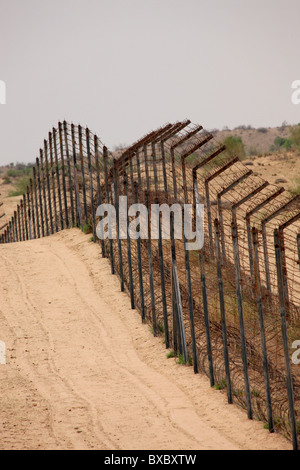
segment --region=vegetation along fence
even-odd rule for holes
[[[132,307],[139,310],[143,321],[151,322],[154,336],[164,335],[166,348],[172,348],[181,361],[193,366],[195,374],[202,370],[209,377],[211,386],[226,390],[229,404],[235,402],[244,407],[250,419],[255,417],[264,422],[270,432],[281,431],[292,440],[294,449],[298,449],[298,434],[300,430],[300,368],[290,360],[293,342],[300,339],[300,196],[292,197],[282,188],[268,183],[248,169],[238,158],[229,158],[225,147],[217,142],[210,133],[187,120],[162,126],[146,135],[118,155],[113,155],[89,129],[64,122],[50,132],[36,161],[30,183],[10,221],[0,232],[0,243],[19,242],[48,236],[66,228],[77,226],[86,232],[91,231],[103,257],[109,257],[112,273],[119,276],[121,290],[129,293]],[[129,204],[190,204],[203,203],[205,210],[205,244],[200,251],[188,251],[185,241],[174,238],[174,216],[171,223],[171,237],[164,236],[160,219],[158,239],[140,239],[122,238],[99,240],[95,234],[99,219],[95,211],[101,203],[114,203],[117,216],[117,228],[120,223],[118,197],[127,195]]]

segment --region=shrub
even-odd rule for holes
[[[281,137],[276,137],[274,140],[274,145],[277,149],[278,148],[282,147],[285,143],[286,139]]]
[[[291,146],[298,148],[300,148],[300,126],[298,123],[298,126],[294,127],[291,132],[290,137]]]
[[[217,390],[225,390],[223,389],[227,388],[227,383],[225,379],[224,379],[220,380],[220,381],[216,383],[215,388]]]
[[[83,224],[83,228],[82,229],[83,233],[88,234],[92,233],[93,229],[92,224],[89,220],[88,223]]]
[[[167,355],[168,360],[170,358],[174,358],[175,356],[174,352],[172,349]]]
[[[288,150],[291,149],[292,145],[292,143],[291,139],[286,139],[278,136],[274,139],[274,143],[270,150],[272,151],[276,151],[280,149]]]
[[[228,157],[228,158],[232,158],[236,156],[243,158],[246,156],[244,144],[241,138],[241,137],[228,136],[223,142],[226,147],[226,148],[225,152]]]
[[[29,174],[28,176],[24,176],[23,178],[17,180],[17,181],[15,184],[15,190],[11,191],[9,194],[10,197],[19,196],[20,196],[26,193],[27,192],[27,188],[30,184],[30,180],[31,176]]]
[[[9,178],[8,176],[5,176],[3,180],[3,184],[11,184],[12,182]]]
[[[289,187],[289,192],[294,196],[300,194],[300,178],[298,177],[293,180],[293,183],[291,187]]]
[[[6,174],[7,174],[8,177],[13,178],[17,178],[19,176],[19,172],[17,170],[13,169],[9,169]]]
[[[18,164],[13,168],[9,169],[6,173],[8,177],[13,178],[18,178],[31,175],[32,173],[32,166],[31,164],[27,165],[22,164]]]

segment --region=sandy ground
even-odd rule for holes
[[[241,137],[246,149],[247,155],[251,149],[253,151],[255,150],[259,153],[270,153],[270,148],[274,143],[274,139],[277,137],[286,138],[290,137],[292,127],[286,126],[287,127],[282,127],[266,128],[263,133],[259,130],[254,128],[250,129],[242,129],[220,130],[214,134],[216,139],[221,143],[226,137],[230,136]]]
[[[286,190],[293,189],[299,178],[300,168],[300,163],[299,154],[296,152],[287,152],[285,153],[280,153],[259,157],[253,157],[245,160],[243,163],[251,162],[252,164],[249,168],[255,173],[260,176],[265,180],[272,184],[278,184],[278,186],[283,186]]]
[[[131,311],[128,295],[120,293],[118,279],[110,274],[110,263],[100,257],[99,247],[88,241],[89,237],[74,228],[43,240],[0,246],[0,322],[1,340],[7,343],[7,364],[0,366],[1,397],[0,406],[0,449],[162,449],[166,450],[223,449],[290,449],[292,445],[279,435],[270,435],[260,422],[248,420],[244,411],[235,406],[227,406],[225,393],[211,389],[207,378],[201,375],[195,376],[191,367],[179,366],[174,359],[167,359],[162,339],[153,338],[148,325],[142,325],[138,311]]]

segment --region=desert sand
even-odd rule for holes
[[[280,435],[270,435],[261,422],[248,420],[244,411],[226,403],[226,394],[210,388],[208,379],[201,374],[194,376],[192,368],[177,364],[176,359],[167,359],[163,338],[153,338],[149,325],[142,324],[138,311],[130,309],[129,296],[120,292],[118,277],[110,275],[110,261],[101,257],[99,247],[77,229],[71,229],[45,239],[0,246],[0,339],[7,344],[7,364],[0,366],[1,397],[0,406],[0,449],[105,449],[109,450],[162,449],[166,450],[225,449],[291,449],[291,444]]]

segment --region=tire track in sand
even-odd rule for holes
[[[2,306],[17,337],[16,358],[11,367],[17,368],[24,377],[29,377],[41,396],[49,405],[49,422],[50,430],[58,448],[155,449],[231,449],[285,446],[285,440],[273,438],[256,423],[249,422],[243,413],[237,414],[234,407],[229,412],[220,395],[203,386],[205,379],[194,376],[191,369],[176,365],[173,361],[167,361],[160,340],[153,338],[147,325],[142,325],[138,312],[130,310],[130,301],[126,294],[119,293],[119,281],[110,274],[109,262],[101,258],[98,246],[87,242],[88,238],[77,230],[67,230],[51,237],[21,244],[5,245],[0,248],[9,275],[6,280],[8,292]],[[240,429],[246,430],[243,436]],[[263,444],[259,440],[263,435]]]
[[[50,351],[55,351],[54,342],[51,333],[48,331],[40,320],[37,313],[39,309],[31,300],[24,282],[21,276],[15,268],[13,263],[4,255],[1,256],[9,267],[21,289],[23,302],[28,308],[26,314],[30,314],[40,329],[44,337],[43,343],[44,345],[43,349],[47,354],[47,371],[42,374],[34,367],[30,358],[30,354],[24,354],[23,351],[28,351],[28,340],[26,341],[22,351],[19,352],[18,357],[24,357],[27,359],[25,367],[23,370],[37,386],[39,390],[48,400],[52,393],[58,398],[67,394],[68,398],[68,410],[75,409],[84,410],[83,415],[87,422],[86,440],[89,448],[95,448],[99,447],[108,449],[113,447],[117,449],[118,447],[116,443],[105,436],[96,417],[96,412],[92,404],[83,396],[73,389],[74,387],[67,378],[59,373],[55,364],[55,360]],[[57,409],[53,402],[49,401],[49,405],[52,411],[50,414],[50,430],[51,434],[55,439],[58,446],[63,442],[69,448],[77,448],[86,447],[83,443],[83,439],[79,437],[77,432],[78,422],[73,427],[73,433],[69,434],[67,440],[65,434],[61,435],[59,428],[55,422],[59,424],[62,417],[62,411]],[[18,337],[19,347],[21,347],[21,340],[28,338],[27,333],[19,323],[17,328],[22,330],[24,334]],[[70,422],[74,422],[74,417],[70,416]],[[68,412],[64,414],[64,418],[69,417]],[[69,430],[72,431],[72,425],[69,423]],[[24,362],[18,366],[24,368]],[[33,333],[31,330],[31,338]]]

